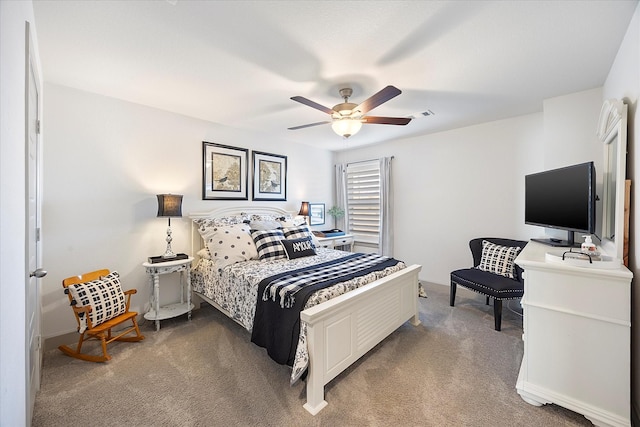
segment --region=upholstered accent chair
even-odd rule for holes
[[[501,330],[502,308],[502,301],[522,298],[524,290],[524,281],[522,277],[523,270],[513,262],[515,258],[528,242],[501,238],[475,238],[470,241],[469,245],[473,259],[473,268],[462,269],[451,272],[450,305],[454,307],[457,285],[465,287],[486,296],[487,306],[491,297],[494,304],[494,324],[496,332]]]

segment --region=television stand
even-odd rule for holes
[[[554,247],[567,247],[571,248],[576,247],[581,247],[581,243],[576,243],[574,237],[574,232],[567,230],[567,239],[565,240],[560,239],[556,238],[550,238],[530,239],[533,241]]]
[[[541,238],[535,239],[535,238],[530,240],[546,245],[554,247],[570,247],[568,248],[576,247],[581,247],[581,243],[571,242],[564,240],[553,238]]]

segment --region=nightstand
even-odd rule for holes
[[[144,315],[145,319],[155,321],[156,331],[160,330],[160,320],[171,318],[187,313],[189,321],[191,318],[191,311],[194,306],[191,302],[191,280],[190,276],[191,264],[194,258],[190,257],[186,259],[156,263],[146,262],[142,264],[149,276],[149,280],[151,288],[150,303],[150,308]],[[166,274],[180,272],[180,283],[181,287],[180,298],[180,302],[160,307],[160,276]],[[185,300],[185,283],[186,285],[186,303]]]
[[[316,237],[321,247],[344,250],[351,252],[353,251],[354,241],[354,236],[350,234],[345,234],[345,235],[330,237]]]

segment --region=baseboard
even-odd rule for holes
[[[61,335],[55,336],[44,339],[44,351],[48,351],[56,348],[62,345],[68,345],[77,344],[78,340],[78,332],[71,332]]]
[[[60,335],[45,338],[43,346],[45,352],[46,351],[51,350],[57,348],[61,345],[77,345],[78,341],[78,332],[74,331]],[[201,303],[204,301],[195,294],[193,294],[191,303],[195,306],[191,311],[197,310],[201,308]],[[137,319],[139,325],[141,325],[146,321],[142,314],[138,314]]]

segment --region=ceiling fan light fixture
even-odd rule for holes
[[[362,126],[362,121],[348,118],[342,118],[344,119],[334,120],[331,125],[334,132],[345,139],[351,136],[356,134],[360,130]]]

